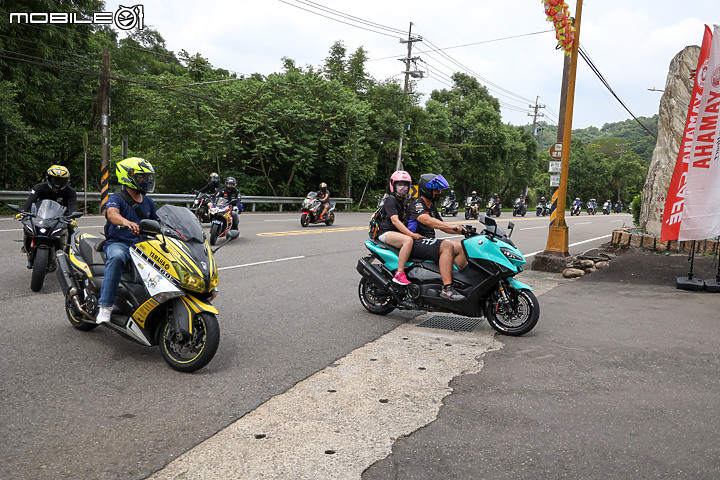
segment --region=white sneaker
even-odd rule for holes
[[[99,310],[96,319],[96,324],[106,323],[110,322],[111,317],[112,307],[99,306]]]

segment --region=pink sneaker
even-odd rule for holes
[[[403,285],[408,285],[412,283],[407,279],[405,272],[397,272],[392,280],[396,283]]]

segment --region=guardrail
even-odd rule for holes
[[[243,205],[252,204],[252,210],[254,213],[257,204],[278,204],[280,213],[283,211],[283,204],[301,204],[305,197],[286,197],[254,196],[249,195],[241,197]],[[149,195],[155,202],[178,204],[183,204],[187,207],[191,206],[195,198],[195,194],[164,194],[154,193]],[[0,201],[5,202],[14,201],[23,202],[28,198],[29,191],[0,191]],[[87,198],[88,202],[99,202],[101,198],[99,192],[87,192]],[[330,198],[330,200],[340,204],[352,204],[353,198]],[[79,205],[85,201],[85,192],[77,192],[77,200]]]

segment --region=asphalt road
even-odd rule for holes
[[[195,374],[181,374],[168,368],[157,349],[138,346],[101,327],[90,332],[75,331],[66,320],[61,296],[54,274],[49,275],[41,292],[35,294],[29,289],[30,274],[20,250],[21,225],[8,217],[0,218],[0,260],[4,268],[0,281],[0,301],[3,307],[1,345],[3,357],[0,379],[0,478],[143,479],[252,410],[346,355],[389,332],[415,315],[395,312],[383,318],[367,314],[358,303],[356,261],[364,252],[368,214],[339,213],[332,228],[320,224],[301,229],[297,213],[242,214],[240,221],[241,237],[215,255],[221,268],[220,294],[214,303],[220,311],[221,341],[218,353],[209,365]],[[578,253],[607,242],[613,228],[633,222],[628,214],[569,217],[571,253]],[[545,249],[548,218],[527,217],[514,219],[505,211],[499,223],[504,228],[508,219],[516,222],[513,240],[527,256]],[[102,231],[102,217],[80,218],[80,228],[91,233]],[[459,217],[452,223],[466,223]]]

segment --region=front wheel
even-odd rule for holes
[[[192,334],[183,333],[179,339],[170,316],[159,330],[159,344],[162,356],[169,366],[175,370],[188,373],[196,371],[208,364],[214,356],[218,348],[220,337],[219,326],[217,318],[214,314],[205,312],[196,314],[192,321]]]
[[[329,226],[333,225],[335,218],[335,217],[334,213],[331,212],[328,217],[328,218],[325,222],[326,225]]]
[[[215,223],[211,225],[210,234],[210,245],[214,246],[216,244],[220,231],[220,225]]]
[[[360,281],[358,291],[361,304],[371,313],[378,315],[385,315],[393,311],[395,307],[392,303],[392,299],[390,295],[381,293],[379,287],[365,278],[363,277]]]
[[[301,216],[300,223],[302,227],[306,227],[308,226],[310,222],[309,219],[308,214],[304,213]]]
[[[514,305],[501,304],[488,301],[486,305],[486,315],[488,322],[492,328],[503,335],[516,336],[521,336],[531,331],[538,322],[540,311],[539,304],[535,295],[530,290],[519,290]]]
[[[465,213],[465,218],[466,220],[470,220],[470,214],[468,210],[466,210]]]
[[[48,265],[49,250],[45,248],[37,248],[35,255],[32,272],[31,281],[31,290],[35,292],[40,291],[43,285]]]

